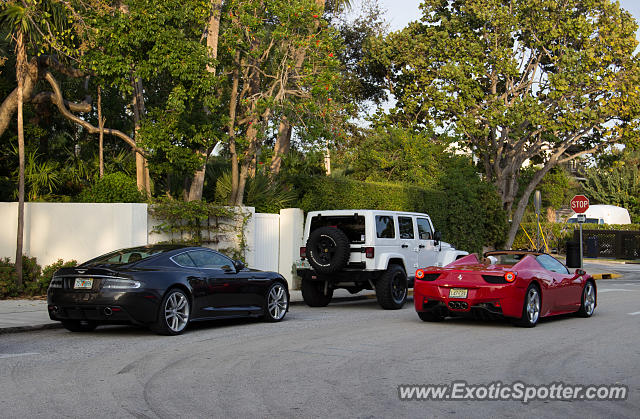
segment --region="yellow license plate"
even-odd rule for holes
[[[449,292],[449,298],[467,298],[467,296],[468,290],[463,288],[451,288]]]
[[[75,281],[74,285],[74,289],[91,289],[93,284],[93,278],[76,278]]]

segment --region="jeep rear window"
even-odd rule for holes
[[[378,215],[380,216],[376,216],[376,232],[378,238],[395,238],[395,229],[394,220],[392,216],[382,215]]]
[[[325,217],[321,216],[313,217],[311,221],[311,232],[320,227],[331,226],[336,227],[343,231],[347,236],[350,242],[356,244],[365,242],[365,220],[364,216],[331,216]]]

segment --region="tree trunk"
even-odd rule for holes
[[[18,218],[15,267],[16,271],[16,285],[21,289],[23,282],[23,275],[22,256],[23,250],[24,228],[25,169],[25,161],[24,150],[25,146],[23,120],[23,91],[26,66],[26,53],[23,32],[19,30],[17,36],[17,55],[16,72],[18,88],[17,97],[18,150],[19,161],[18,202]]]
[[[134,81],[134,87],[133,106],[134,114],[135,138],[137,142],[139,129],[141,128],[141,120],[145,112],[144,105],[143,88],[141,79],[137,78]],[[142,155],[136,152],[136,173],[138,189],[147,193],[147,197],[151,195],[149,173],[146,158]]]
[[[104,158],[103,151],[104,129],[104,119],[102,118],[101,95],[101,88],[102,87],[98,86],[97,108],[99,129],[99,177],[102,178],[104,174]]]
[[[537,172],[526,187],[521,198],[519,200],[514,214],[513,215],[511,225],[507,237],[506,248],[510,249],[512,246],[519,228],[531,195],[537,186],[549,170],[555,166],[557,161],[557,157],[553,156],[550,161],[546,163],[544,167]]]
[[[239,70],[236,64],[233,71],[232,80],[232,87],[230,96],[229,115],[228,129],[229,139],[229,148],[231,156],[231,175],[232,179],[231,192],[228,202],[231,205],[235,205],[239,183],[239,169],[238,171],[239,161],[236,147],[235,136],[235,121],[237,113],[238,90],[239,86]],[[240,53],[237,51],[234,62],[239,65],[240,57]]]
[[[220,23],[221,14],[222,0],[211,0],[212,6],[212,13],[209,20],[207,30],[207,46],[210,52],[210,58],[217,59],[217,55]],[[201,200],[202,198],[207,162],[210,150],[200,152],[203,158],[203,166],[194,173],[193,181],[191,183],[187,200],[192,201]],[[216,69],[209,64],[206,65],[207,72],[214,73]]]
[[[274,153],[270,167],[270,171],[273,176],[277,175],[281,168],[283,156],[289,152],[291,142],[292,128],[286,116],[283,116],[280,122],[278,134],[274,148]]]
[[[0,107],[0,136],[5,132],[12,120],[13,114],[17,109],[18,95],[19,89],[16,87],[5,99]],[[23,103],[31,98],[35,86],[38,78],[38,65],[36,60],[32,59],[28,66],[28,71],[26,71],[25,77],[22,82],[23,85],[22,90],[22,99]]]

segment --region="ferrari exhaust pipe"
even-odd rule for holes
[[[111,308],[109,307],[105,307],[103,311],[106,316],[111,316],[113,312]]]

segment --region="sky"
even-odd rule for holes
[[[380,5],[387,10],[387,19],[390,25],[390,30],[394,31],[404,28],[408,22],[418,20],[421,15],[418,5],[422,2],[418,0],[379,0]],[[621,7],[630,12],[635,19],[640,23],[640,0],[620,0]],[[636,33],[636,38],[640,39],[640,31]]]

